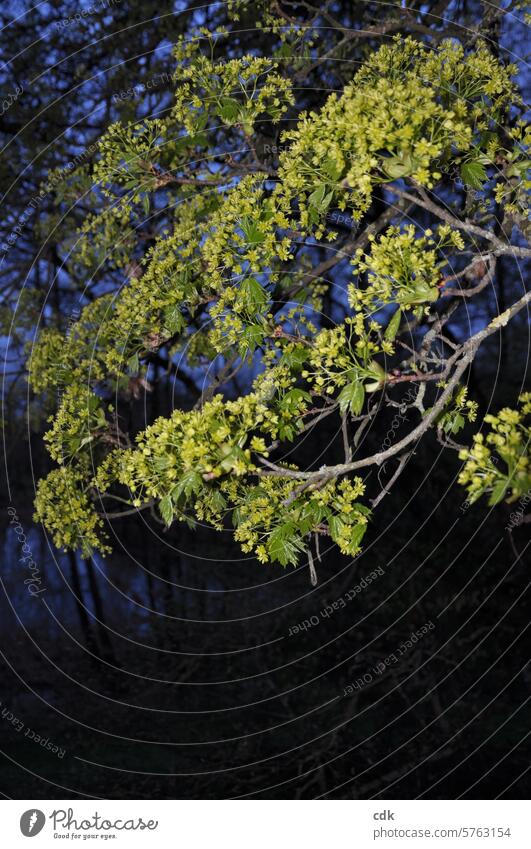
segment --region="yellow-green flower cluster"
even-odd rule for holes
[[[531,393],[524,393],[520,398],[519,409],[503,408],[496,415],[488,414],[484,420],[490,427],[486,434],[479,433],[474,436],[473,446],[469,449],[462,450],[459,455],[465,462],[458,481],[467,488],[469,501],[474,502],[483,495],[489,495],[489,504],[496,504],[505,499],[510,504],[531,491],[531,468],[530,455],[531,433]]]
[[[139,435],[135,449],[114,450],[100,466],[91,484],[101,495],[117,485],[127,488],[131,505],[139,507],[154,499],[163,518],[169,525],[174,519],[207,521],[220,530],[228,513],[232,513],[235,538],[246,552],[254,551],[261,561],[277,560],[283,564],[294,563],[306,544],[302,539],[312,531],[329,532],[345,554],[356,554],[366,527],[368,511],[358,500],[365,490],[361,479],[333,481],[301,489],[299,479],[267,474],[258,459],[268,457],[268,443],[276,439],[291,439],[298,433],[301,419],[309,400],[307,393],[293,386],[294,381],[285,366],[275,366],[256,380],[251,394],[231,402],[217,395],[199,410],[185,411],[177,410],[168,418],[161,418]]]
[[[338,390],[348,385],[359,384],[364,391],[372,392],[381,387],[385,378],[385,371],[373,357],[384,350],[381,343],[370,331],[366,331],[361,320],[347,318],[343,324],[331,329],[322,329],[315,337],[309,353],[308,366],[302,370],[302,376],[307,379],[318,392],[332,395]]]
[[[104,540],[103,519],[98,515],[88,494],[85,476],[71,467],[62,466],[52,471],[38,483],[35,504],[35,521],[41,522],[51,534],[56,546],[63,549],[81,549],[83,556],[88,557],[96,550],[105,553],[110,551]]]
[[[106,195],[111,196],[116,193],[116,187],[132,189],[131,197],[136,200],[144,188],[143,184],[152,184],[155,180],[154,167],[159,161],[164,152],[163,142],[168,131],[168,120],[154,118],[141,123],[123,125],[119,122],[111,124],[99,142],[99,157],[94,167],[93,177]]]
[[[456,435],[465,425],[466,421],[471,422],[476,421],[478,406],[477,402],[468,398],[468,391],[467,387],[460,386],[457,390],[454,397],[449,400],[440,416],[436,420],[437,426],[446,433]]]
[[[384,45],[368,60],[341,96],[331,95],[321,111],[304,115],[296,129],[285,134],[284,139],[292,145],[281,157],[281,192],[288,197],[298,196],[302,228],[311,227],[333,201],[343,210],[350,203],[357,218],[369,208],[374,185],[409,176],[429,189],[439,180],[447,157],[480,150],[480,135],[495,123],[498,109],[504,108],[515,95],[509,76],[515,69],[503,67],[481,43],[473,53],[465,53],[461,45],[446,41],[435,51],[414,40],[397,38],[392,45]]]
[[[357,218],[368,209],[376,185],[407,177],[431,188],[443,174],[487,174],[483,166],[504,159],[502,197],[509,195],[520,211],[526,137],[523,130],[513,130],[514,152],[500,147],[497,125],[513,95],[510,74],[480,42],[471,54],[454,42],[444,42],[436,52],[412,39],[399,40],[376,51],[340,96],[333,94],[318,113],[305,115],[285,138],[292,146],[282,154],[276,182],[248,153],[238,162],[225,156],[238,134],[248,148],[257,122],[265,115],[277,123],[294,101],[291,84],[276,61],[248,55],[240,59],[216,60],[216,37],[200,30],[197,40],[178,42],[175,102],[167,117],[111,126],[101,141],[91,200],[109,206],[84,221],[72,263],[113,272],[100,291],[119,290],[96,298],[66,332],[44,330],[30,360],[30,380],[36,391],[64,390],[46,442],[59,467],[39,485],[35,512],[60,544],[90,550],[100,544],[101,521],[90,500],[113,490],[135,507],[155,504],[166,524],[178,519],[206,521],[220,529],[230,512],[238,541],[265,562],[295,563],[308,544],[308,533],[329,533],[345,554],[357,553],[369,512],[356,500],[364,493],[361,480],[328,481],[309,486],[267,467],[269,446],[296,439],[304,428],[304,417],[326,405],[359,416],[367,393],[380,389],[388,377],[377,358],[392,352],[403,309],[424,309],[438,297],[444,248],[463,250],[462,237],[445,226],[419,235],[414,227],[390,228],[355,257],[353,264],[368,286],[348,288],[354,315],[338,327],[317,332],[310,319],[328,285],[320,278],[308,285],[311,252],[298,244],[307,232],[321,239],[327,210],[351,205]],[[215,396],[199,409],[172,412],[139,434],[134,448],[110,450],[103,399],[110,390],[122,391],[163,345],[169,357],[188,348],[188,365],[223,354],[227,361],[261,352],[263,372],[248,394],[234,401]],[[502,410],[485,442],[478,436],[469,462],[486,462],[490,474],[501,475],[491,456],[494,450],[505,461],[512,494],[521,488],[527,460],[520,449],[525,427]],[[473,419],[475,407],[461,390],[438,424],[452,434],[463,418]],[[391,303],[399,305],[384,333],[372,313]],[[284,46],[290,56],[300,38],[310,44],[314,35],[293,30]],[[297,309],[275,309],[302,282]],[[480,473],[469,466],[471,487]],[[123,269],[128,280],[119,279],[115,269]],[[501,483],[489,478],[487,488]]]
[[[529,192],[531,188],[530,172],[531,168],[531,125],[521,120],[516,123],[516,126],[508,130],[508,136],[514,141],[514,146],[510,149],[502,150],[501,157],[508,163],[501,173],[496,185],[494,193],[496,201],[504,204],[508,212],[521,216],[521,220],[527,220],[529,213]]]
[[[367,272],[368,284],[365,289],[351,284],[348,290],[349,301],[354,310],[369,314],[390,303],[397,303],[405,309],[438,300],[441,280],[441,269],[447,262],[437,253],[448,247],[464,250],[464,243],[460,233],[445,225],[438,228],[437,239],[429,229],[418,237],[415,226],[411,224],[402,229],[390,226],[380,237],[369,236],[370,248],[368,252],[358,249],[352,263],[357,272]]]
[[[361,478],[339,481],[335,479],[324,484],[308,488],[301,496],[299,482],[279,477],[263,477],[258,485],[248,490],[236,509],[237,524],[234,537],[241,543],[243,552],[254,552],[261,562],[277,561],[284,565],[296,565],[301,553],[310,546],[308,536],[312,533],[329,533],[344,554],[353,555],[358,553],[371,511],[357,500],[363,495],[365,488]]]
[[[51,457],[61,465],[77,460],[81,462],[84,455],[81,450],[95,441],[99,432],[107,431],[107,423],[101,399],[88,388],[74,383],[66,389],[62,397],[57,413],[49,419],[54,424],[44,437]]]
[[[261,375],[255,383],[252,392],[233,401],[225,401],[221,395],[217,395],[200,409],[189,411],[175,410],[169,418],[159,418],[137,437],[137,447],[133,450],[119,452],[114,459],[118,481],[130,489],[136,502],[141,503],[144,498],[163,498],[176,488],[176,502],[181,497],[181,480],[190,474],[200,490],[203,481],[211,481],[228,474],[241,476],[257,469],[251,452],[266,448],[259,434],[275,439],[280,435],[284,421],[298,420],[304,407],[304,392],[292,389],[294,379],[285,367],[278,366]],[[292,392],[298,393],[296,402],[290,403]]]
[[[115,343],[109,324],[113,300],[109,294],[98,298],[84,308],[77,319],[69,324],[64,334],[55,328],[47,328],[42,331],[29,359],[29,379],[34,391],[39,392],[69,385],[74,382],[85,384],[93,384],[103,379],[106,373],[104,362],[106,350]]]
[[[278,72],[278,63],[270,59],[256,57],[250,54],[238,58],[216,61],[212,57],[215,45],[208,30],[203,30],[194,41],[179,41],[174,52],[179,65],[174,76],[176,84],[175,104],[172,111],[173,116],[191,136],[202,131],[214,120],[214,127],[221,121],[226,126],[240,128],[247,137],[252,134],[255,123],[259,116],[267,114],[275,124],[294,101],[291,82]],[[210,49],[210,56],[199,53],[201,44],[206,41]]]
[[[264,199],[264,191],[262,185],[265,178],[264,173],[245,176],[229,193],[217,212],[212,215],[208,236],[202,249],[202,253],[211,285],[220,286],[227,281],[227,275],[238,278],[246,269],[252,273],[259,273],[268,269],[274,260],[286,261],[291,258],[289,237],[277,238],[276,228],[289,227],[289,221],[280,209],[269,199]]]

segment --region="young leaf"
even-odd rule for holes
[[[509,479],[503,479],[496,484],[493,489],[488,502],[489,505],[492,506],[496,505],[501,502],[504,498],[507,490],[509,486]]]
[[[331,191],[327,193],[324,197],[322,202],[321,203],[319,208],[321,212],[325,212],[328,208],[330,205],[334,195],[334,191],[332,189]]]
[[[465,419],[460,413],[456,413],[456,414],[451,425],[451,433],[456,434],[464,427],[465,423]]]
[[[283,363],[295,370],[299,370],[307,360],[309,356],[309,350],[307,346],[300,344],[298,344],[288,351],[284,351],[281,361]]]
[[[170,495],[165,495],[159,503],[159,511],[162,519],[163,519],[167,526],[170,526],[173,520],[173,515],[174,515],[172,499]]]
[[[135,376],[138,372],[140,367],[138,353],[134,353],[129,359],[127,364],[129,372]]]
[[[249,216],[241,219],[241,227],[247,242],[252,245],[261,244],[265,239],[265,234],[259,229],[254,221]]]
[[[331,536],[334,542],[338,542],[344,532],[345,525],[337,515],[331,515],[328,520],[328,524]]]
[[[326,189],[326,185],[321,183],[315,191],[309,196],[308,200],[309,204],[317,209],[320,209],[322,204],[325,197]]]
[[[480,162],[476,160],[472,160],[462,164],[460,170],[462,180],[467,185],[475,189],[481,189],[487,177],[486,171],[484,165]]]
[[[323,168],[328,177],[333,181],[337,181],[341,174],[343,169],[342,168],[341,163],[337,162],[336,159],[327,156],[324,161]]]
[[[392,317],[385,331],[384,335],[386,340],[393,341],[397,334],[400,324],[402,314],[400,308],[398,308]]]
[[[185,323],[185,320],[179,306],[173,306],[166,311],[164,315],[164,323],[167,330],[172,336],[182,330]]]
[[[240,103],[236,100],[232,98],[223,98],[221,102],[221,107],[219,110],[219,114],[224,123],[231,124],[236,121],[240,108]]]
[[[409,153],[405,153],[400,156],[396,156],[385,159],[383,163],[383,168],[388,175],[394,179],[401,178],[407,176],[413,172],[417,166],[417,160]]]
[[[245,301],[246,307],[250,313],[255,314],[261,312],[268,300],[268,294],[262,287],[258,281],[254,278],[246,278],[241,285],[241,291]]]
[[[353,551],[359,547],[367,529],[367,524],[359,524],[352,527],[349,543],[350,546]]]
[[[241,356],[244,357],[254,352],[258,346],[262,344],[264,339],[264,329],[255,323],[246,327],[243,331],[239,346],[239,351]]]
[[[304,543],[297,534],[293,523],[289,522],[278,527],[270,534],[267,545],[269,554],[272,561],[278,561],[283,567],[289,564],[297,566],[298,555],[304,548]]]
[[[193,493],[201,489],[203,484],[200,474],[197,472],[192,470],[185,473],[185,474],[177,483],[173,488],[171,492],[171,499],[173,503],[177,503],[183,494],[186,498]]]
[[[311,395],[306,391],[298,388],[294,388],[285,394],[280,403],[281,409],[290,411],[291,410],[295,410],[300,407],[301,401],[311,402]]]
[[[344,387],[338,397],[339,406],[342,413],[345,413],[349,408],[352,415],[357,415],[360,413],[363,406],[365,395],[365,390],[361,382],[356,381]]]

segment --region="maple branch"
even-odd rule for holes
[[[420,424],[401,440],[386,450],[355,461],[322,468],[315,471],[299,471],[283,468],[263,458],[258,459],[268,470],[261,473],[296,479],[321,481],[339,476],[372,465],[380,465],[389,458],[399,453],[427,431],[450,399],[458,382],[475,357],[476,353],[483,341],[506,325],[510,319],[531,302],[531,292],[528,292],[510,308],[490,322],[488,326],[467,340],[457,353],[461,357],[452,376],[435,404],[424,417]]]

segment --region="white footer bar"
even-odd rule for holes
[[[417,849],[448,849],[452,847],[490,847],[494,849],[531,849],[531,826],[529,822],[529,805],[524,801],[293,801],[273,800],[225,801],[117,800],[89,801],[7,800],[0,803],[1,844],[8,849],[20,846],[45,847],[67,845],[126,847],[204,849],[346,849],[409,847]]]

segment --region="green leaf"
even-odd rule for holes
[[[241,219],[240,225],[247,242],[252,245],[261,244],[265,239],[265,235],[251,218],[247,217]]]
[[[316,190],[309,196],[308,201],[310,208],[310,213],[314,212],[314,216],[310,215],[310,218],[315,217],[317,213],[324,213],[329,207],[334,195],[333,189],[326,193],[326,184],[320,184]],[[311,223],[316,223],[315,221]]]
[[[338,397],[339,406],[342,413],[345,413],[349,408],[352,415],[358,415],[362,409],[365,397],[365,390],[363,384],[359,380],[344,387]]]
[[[170,526],[173,520],[174,513],[173,506],[172,497],[169,495],[165,495],[159,503],[159,510],[161,517],[168,527]]]
[[[397,302],[411,305],[416,304],[430,303],[437,300],[440,296],[439,288],[430,286],[424,280],[419,279],[415,284],[413,289],[409,288],[399,293],[396,298]]]
[[[320,212],[325,212],[328,208],[329,207],[334,195],[334,191],[332,190],[326,194],[319,208]]]
[[[340,176],[342,172],[342,168],[341,164],[336,161],[336,159],[327,156],[323,164],[323,168],[327,176],[333,181],[337,181]]]
[[[228,443],[224,443],[221,447],[221,453],[224,455],[220,463],[221,468],[226,472],[231,472],[239,465],[246,462],[246,458],[244,452],[236,445],[231,445]]]
[[[210,496],[210,501],[213,507],[216,511],[221,512],[226,508],[227,504],[226,500],[222,493],[217,489],[213,489]]]
[[[512,163],[508,168],[506,173],[508,177],[520,177],[523,179],[525,179],[527,173],[531,168],[531,159],[525,159]]]
[[[292,441],[297,436],[298,432],[297,428],[295,425],[288,423],[283,423],[279,425],[278,436],[281,441]]]
[[[262,311],[268,301],[268,294],[256,279],[252,278],[247,278],[242,281],[240,289],[244,299],[246,307],[253,315]]]
[[[322,204],[325,197],[326,189],[326,184],[320,184],[317,189],[314,190],[308,199],[309,204],[319,210]]]
[[[281,362],[293,369],[301,370],[300,369],[304,363],[305,364],[309,356],[309,348],[306,346],[301,344],[296,346],[290,351],[285,351],[282,356]]]
[[[129,359],[127,364],[129,372],[134,375],[138,374],[139,368],[139,360],[138,353],[134,353]]]
[[[476,160],[472,160],[462,164],[460,170],[462,180],[467,185],[475,189],[481,189],[487,177],[486,171],[484,165],[480,162]]]
[[[221,118],[225,123],[232,124],[237,119],[240,109],[240,103],[236,100],[232,98],[223,98],[221,102],[221,106],[219,110],[219,114]]]
[[[334,542],[338,542],[344,532],[345,525],[337,515],[333,515],[328,518],[328,523],[330,534]]]
[[[328,523],[331,538],[337,543],[345,547],[345,541],[348,540],[348,548],[350,553],[354,554],[357,552],[367,528],[367,523],[362,523],[354,525],[350,525],[345,522],[338,516],[329,516]]]
[[[264,339],[264,333],[263,328],[256,324],[253,324],[246,327],[243,331],[239,346],[239,351],[241,356],[244,357],[248,354],[252,354],[258,346],[262,344]]]
[[[306,502],[301,506],[298,521],[298,528],[301,534],[304,535],[311,532],[318,525],[323,521],[327,514],[327,508],[323,505],[313,502]]]
[[[94,413],[100,407],[101,401],[100,397],[94,394],[89,394],[87,401],[88,409],[90,413]]]
[[[460,413],[456,413],[453,420],[451,427],[451,433],[456,434],[464,427],[465,423],[465,419]]]
[[[504,498],[506,494],[507,490],[509,486],[509,479],[503,479],[496,484],[493,489],[488,502],[489,506],[493,506],[501,502]]]
[[[396,179],[410,175],[418,166],[417,162],[408,151],[401,155],[388,158],[383,160],[382,166],[384,170],[391,178]]]
[[[185,475],[176,483],[171,492],[171,499],[174,503],[178,503],[182,496],[186,498],[195,492],[199,491],[202,488],[203,484],[202,478],[198,472],[192,470],[185,473]]]
[[[165,311],[164,318],[164,324],[169,333],[172,335],[181,331],[184,325],[185,321],[179,306],[174,306]]]
[[[300,401],[311,401],[311,395],[306,391],[298,388],[294,388],[285,394],[280,403],[280,408],[283,410],[297,410],[301,405]]]
[[[393,341],[397,334],[399,328],[402,315],[400,307],[394,314],[389,322],[385,332],[384,336],[386,340]]]
[[[267,545],[268,551],[272,561],[278,561],[283,567],[289,564],[297,566],[298,556],[304,549],[304,543],[298,534],[295,526],[291,521],[278,527],[270,534]]]
[[[353,526],[351,531],[349,543],[351,547],[356,548],[360,545],[368,527],[367,524],[358,524]]]

